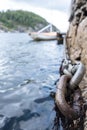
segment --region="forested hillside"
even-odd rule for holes
[[[15,11],[8,10],[5,12],[0,12],[0,30],[8,31],[9,30],[17,30],[23,32],[21,31],[31,30],[29,31],[33,30],[36,31],[40,29],[48,24],[47,21],[38,15],[35,14],[31,12],[19,10]]]

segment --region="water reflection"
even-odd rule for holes
[[[55,83],[59,77],[58,72],[59,74],[59,67],[62,60],[63,54],[63,47],[62,45],[58,46],[55,41],[42,42],[36,43],[38,42],[30,42],[30,39],[31,40],[27,34],[23,34],[17,33],[19,34],[5,33],[0,33],[0,45],[0,98],[0,130],[53,130],[57,130],[57,129],[54,122],[56,116],[56,112],[54,108],[54,100],[52,97],[52,92],[56,92],[56,88]]]

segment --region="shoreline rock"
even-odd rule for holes
[[[85,104],[87,105],[87,1],[85,0],[72,0],[71,13],[69,20],[70,23],[69,28],[67,34],[67,44],[70,56],[70,57],[72,60],[76,60],[78,59],[82,61],[86,67],[86,73],[81,83],[80,82],[80,86],[82,93]],[[87,109],[86,111],[86,116],[84,124],[84,130],[87,130]]]

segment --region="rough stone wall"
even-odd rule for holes
[[[82,89],[82,94],[85,101],[87,104],[87,0],[72,0],[71,7],[71,14],[69,20],[70,24],[67,34],[67,44],[70,56],[72,60],[76,60],[76,59],[80,60],[85,64],[86,68],[86,73],[83,80],[80,85],[81,91]],[[84,130],[87,130],[87,111],[86,113],[86,117],[84,125]]]

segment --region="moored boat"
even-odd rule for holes
[[[37,32],[33,32],[29,34],[33,40],[38,40],[36,41],[45,40],[43,41],[48,40],[57,40],[57,32],[43,32],[39,33]]]
[[[57,34],[59,31],[60,30],[54,31],[53,32],[52,25],[53,24],[50,24],[48,25],[37,32],[33,32],[29,33],[29,34],[33,40],[38,40],[36,41],[45,40],[43,41],[50,40],[57,40]],[[49,28],[49,32],[47,31]]]

